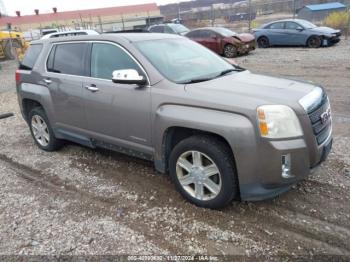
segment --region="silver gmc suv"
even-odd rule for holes
[[[180,36],[163,34],[136,33],[69,37],[35,41],[31,45],[16,73],[18,98],[23,116],[28,124],[35,142],[42,150],[51,151],[59,149],[65,139],[91,148],[102,147],[153,161],[157,170],[163,173],[169,173],[178,191],[191,202],[201,207],[218,208],[225,206],[234,199],[259,200],[273,197],[288,190],[293,184],[304,178],[327,157],[332,145],[332,132],[330,104],[324,89],[314,84],[254,74],[231,64],[199,44]]]

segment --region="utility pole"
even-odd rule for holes
[[[249,12],[248,10],[249,14],[249,25],[248,26],[249,30],[248,30],[250,33],[251,29],[251,13],[252,9],[251,11],[252,7],[251,4],[251,0],[249,0],[249,8],[248,6]]]
[[[295,19],[296,15],[296,0],[293,0],[293,19]]]
[[[101,17],[99,15],[98,18],[100,29],[100,33],[103,33],[103,29]]]

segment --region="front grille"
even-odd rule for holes
[[[327,96],[324,96],[319,106],[315,109],[312,112],[308,113],[312,126],[314,135],[315,135],[317,142],[319,145],[323,143],[328,137],[330,133],[332,128],[331,125],[331,118],[330,118],[326,121],[322,121],[322,114],[324,114],[330,107],[330,105]]]

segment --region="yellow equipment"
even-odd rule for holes
[[[23,33],[14,31],[8,32],[10,31],[0,31],[0,59],[16,59],[16,55],[19,60],[22,60],[25,52],[27,49],[29,45],[29,43],[25,41],[23,37]],[[15,55],[13,52],[14,50],[16,53]],[[12,49],[11,46],[11,42],[12,44]]]

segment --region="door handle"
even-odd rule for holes
[[[86,89],[92,92],[96,92],[99,91],[99,88],[95,86],[97,85],[92,84],[93,85],[89,85],[85,86]]]
[[[46,78],[43,80],[47,85],[48,83],[48,85],[52,83],[52,80],[48,78]]]

